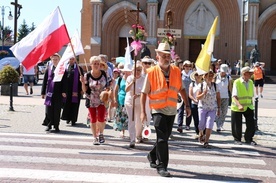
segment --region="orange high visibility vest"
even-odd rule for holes
[[[263,78],[263,72],[261,68],[262,67],[255,67],[254,70],[254,80],[264,79]]]
[[[177,107],[177,95],[182,86],[181,73],[178,67],[171,65],[170,67],[169,82],[169,86],[167,85],[165,77],[159,66],[158,65],[148,69],[148,79],[150,83],[150,92],[148,96],[149,96],[149,104],[151,109],[160,109],[164,108],[168,106],[173,107]]]

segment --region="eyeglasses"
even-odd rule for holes
[[[184,65],[184,67],[191,67],[191,65]]]
[[[90,65],[100,65],[100,63],[93,63]]]
[[[141,69],[136,69],[136,71],[141,72],[143,70]]]
[[[151,62],[142,62],[146,65],[151,65]]]

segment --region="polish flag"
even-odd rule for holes
[[[61,49],[63,45],[67,44],[70,40],[67,29],[63,20],[59,7],[57,7],[38,27],[20,41],[10,48],[10,49],[18,60],[22,63],[27,70],[34,66],[38,63],[45,60],[55,53]]]
[[[66,67],[68,66],[68,62],[70,58],[77,56],[81,54],[84,54],[84,50],[82,45],[81,42],[78,31],[76,31],[72,38],[70,43],[68,43],[68,45],[62,56],[62,57],[59,62],[54,72],[55,73],[53,81],[55,82],[59,82],[61,81],[63,76],[65,72]]]

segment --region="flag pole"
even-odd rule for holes
[[[84,60],[87,72],[88,72],[88,68],[87,63],[85,57]]]
[[[77,57],[73,48],[73,43],[72,45],[71,38],[69,42],[69,43],[73,53],[75,60],[76,65],[78,69],[79,74],[82,76],[83,76],[80,69],[79,64],[77,62]],[[60,13],[62,19],[64,23],[66,25],[62,14],[60,9],[58,5],[58,10]],[[66,32],[69,38],[69,34],[66,26],[65,26]]]

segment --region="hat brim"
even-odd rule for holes
[[[162,50],[155,49],[156,52],[159,52],[167,54],[171,54],[171,52],[170,51]]]
[[[195,74],[198,72],[194,71],[190,74],[190,79],[195,82]]]

